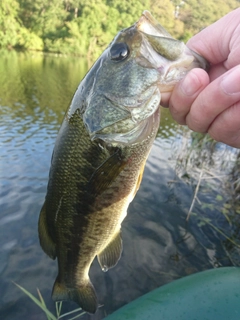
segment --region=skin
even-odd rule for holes
[[[190,39],[187,46],[208,60],[210,64],[210,68],[208,73],[201,69],[193,69],[177,84],[172,92],[163,94],[161,104],[166,107],[169,107],[172,116],[179,124],[186,125],[194,131],[204,133],[209,133],[212,138],[236,148],[240,148],[240,8],[231,12]]]

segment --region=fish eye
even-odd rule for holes
[[[128,56],[130,51],[126,43],[120,42],[118,43],[114,43],[111,48],[110,50],[111,60],[117,61],[121,61],[127,58]]]

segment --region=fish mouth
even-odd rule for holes
[[[165,30],[151,14],[149,11],[145,10],[140,18],[136,23],[136,28],[137,26],[138,31],[143,32],[150,35],[155,36],[160,36],[164,37],[171,38],[173,39],[171,35]]]
[[[141,55],[138,60],[139,65],[146,65],[146,59],[153,68],[157,69],[160,75],[159,84],[161,92],[171,91],[174,85],[185,76],[188,71],[194,68],[202,68],[206,70],[208,69],[208,64],[206,60],[198,54],[190,49],[182,42],[173,38],[157,21],[151,14],[149,11],[144,11],[141,17],[136,23],[136,28],[142,35],[142,43],[140,51]]]
[[[149,74],[142,93],[138,90],[138,95],[127,89],[125,97],[121,91],[111,92],[107,90],[98,94],[93,91],[90,97],[89,104],[83,116],[83,121],[90,136],[91,140],[101,139],[109,143],[131,144],[136,143],[145,139],[155,130],[155,124],[160,122],[155,119],[159,118],[159,109],[161,97],[161,93],[172,91],[175,84],[184,77],[189,70],[196,67],[207,69],[207,65],[206,60],[188,48],[180,41],[174,39],[152,16],[149,11],[144,11],[139,20],[132,26],[122,31],[120,38],[121,42],[126,36],[126,43],[130,38],[129,46],[132,50],[133,54],[128,56],[134,59],[134,63],[144,68]],[[101,104],[101,108],[97,107]],[[129,60],[124,59],[125,62]]]

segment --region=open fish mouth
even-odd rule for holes
[[[150,35],[157,36],[162,35],[160,36],[171,38],[173,39],[171,35],[165,30],[151,14],[149,11],[145,10],[146,11],[143,11],[142,15],[136,23],[137,28],[138,30]]]
[[[182,42],[173,38],[157,21],[148,11],[144,11],[142,15],[136,24],[137,29],[143,36],[142,44],[140,51],[142,56],[146,58],[153,67],[158,70],[160,74],[159,85],[162,92],[167,91],[171,91],[173,86],[186,75],[187,72],[191,69],[200,67],[206,70],[208,69],[208,64],[206,60],[195,52],[191,50]],[[139,64],[142,64],[139,58]]]
[[[148,11],[144,11],[139,20],[132,26],[120,32],[111,44],[106,54],[109,60],[108,66],[120,74],[115,76],[114,72],[103,75],[104,79],[118,80],[115,88],[110,81],[106,87],[100,86],[101,91],[97,88],[90,93],[87,102],[87,107],[83,115],[83,119],[86,127],[92,140],[99,139],[110,142],[128,144],[138,142],[148,136],[150,131],[147,121],[151,123],[160,106],[161,98],[161,93],[172,91],[174,85],[182,79],[188,71],[196,67],[207,68],[207,62],[196,53],[192,51],[182,42],[174,39],[151,15]]]

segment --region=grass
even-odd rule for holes
[[[233,245],[239,248],[240,248],[240,244],[233,239],[226,235],[225,232],[212,223],[211,219],[210,219],[206,217],[199,217],[200,221],[199,225],[197,226],[201,227],[205,225],[209,225],[209,226],[220,234]],[[196,200],[200,202],[198,199],[198,194],[200,186],[202,181],[206,179],[213,179],[217,177],[204,177],[204,171],[206,171],[202,168],[200,172],[198,181],[196,186],[191,204],[189,209],[187,215],[186,221],[188,221],[190,217],[190,216],[193,212],[193,210]],[[229,224],[232,224],[231,220],[228,215],[229,214],[225,214],[224,210],[224,206],[221,211],[222,213],[225,217]],[[223,200],[221,195],[218,195],[217,198],[219,200]],[[230,209],[231,209],[231,205],[230,204],[228,209]],[[202,204],[202,209],[204,206],[204,204],[200,203]],[[197,216],[199,215],[195,214],[193,215]],[[225,206],[226,208],[226,203]]]
[[[73,315],[75,313],[80,312],[82,313],[77,314],[67,320],[73,320],[78,318],[85,314],[85,312],[80,308],[75,309],[69,312],[62,314],[61,313],[62,305],[62,301],[60,302],[56,302],[55,307],[56,305],[56,315],[55,315],[47,309],[47,307],[39,289],[37,287],[37,291],[39,299],[18,284],[16,283],[14,283],[18,288],[32,300],[35,304],[41,308],[46,315],[46,319],[49,320],[56,320],[63,319],[67,316]]]
[[[233,247],[240,248],[239,236],[240,230],[240,207],[239,203],[240,195],[240,180],[239,176],[240,166],[240,152],[213,140],[207,135],[199,134],[180,128],[179,131],[182,140],[179,149],[179,141],[173,148],[175,152],[173,158],[176,163],[176,173],[185,183],[193,188],[193,197],[186,214],[186,220],[188,223],[191,217],[199,219],[198,226],[201,227],[208,226],[213,232],[218,233],[225,245],[228,244]],[[215,199],[208,197],[214,193]]]

